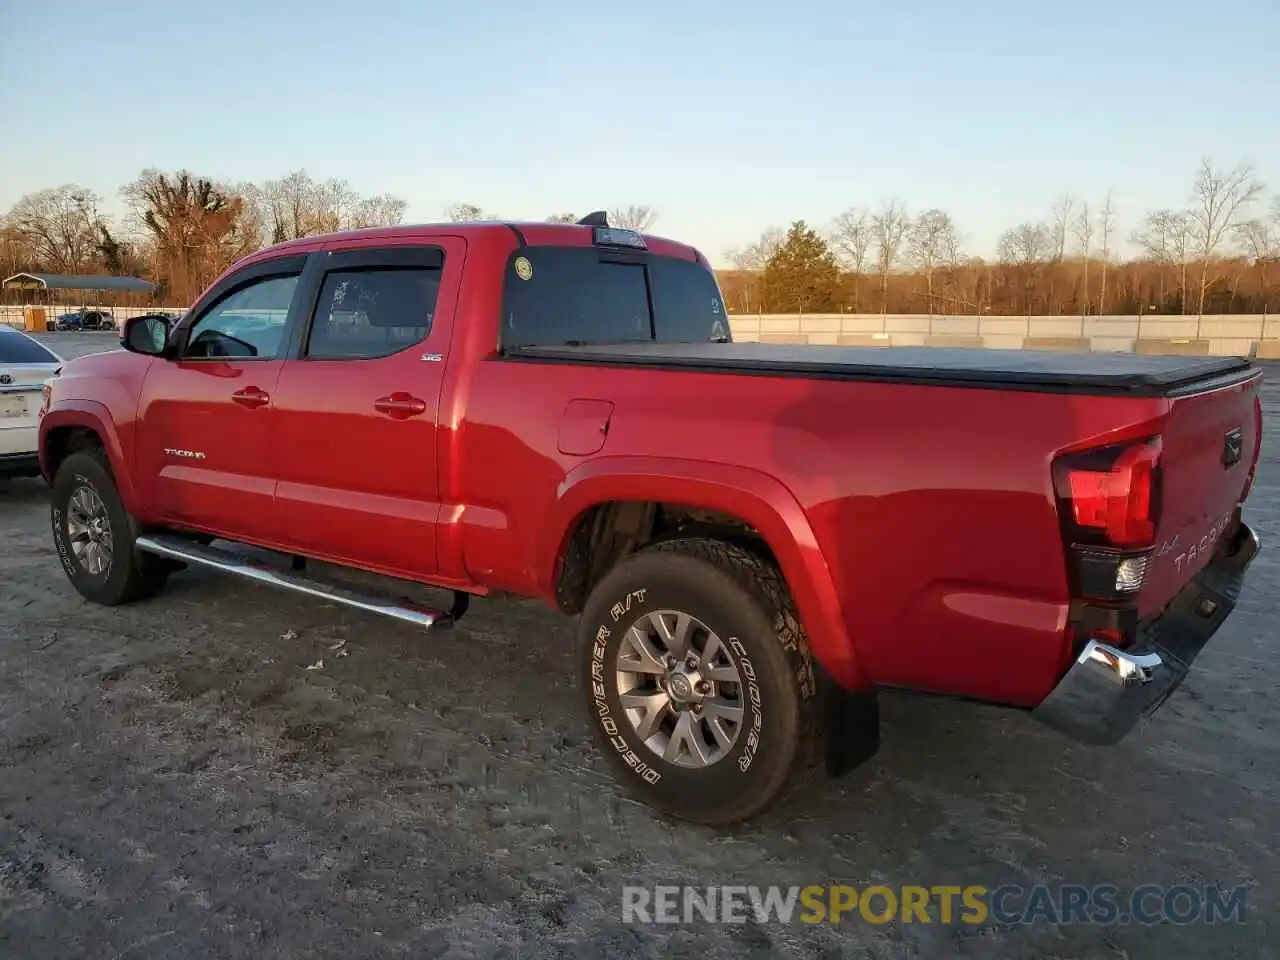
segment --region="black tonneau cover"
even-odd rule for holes
[[[1041,350],[921,347],[867,347],[763,344],[754,342],[666,344],[645,342],[627,344],[507,348],[505,356],[511,359],[744,374],[864,380],[933,385],[1141,396],[1166,395],[1233,374],[1247,374],[1253,366],[1247,358],[1139,355],[1127,353],[1083,353]]]

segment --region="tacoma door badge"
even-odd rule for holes
[[[169,448],[165,448],[165,455],[183,458],[197,460],[204,460],[207,456],[202,452],[183,449]]]

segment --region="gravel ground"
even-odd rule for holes
[[[592,748],[572,684],[571,621],[528,602],[478,602],[457,629],[439,635],[198,571],[181,573],[155,601],[107,611],[82,602],[66,582],[51,546],[44,485],[14,481],[0,502],[0,956],[41,958],[432,957],[848,956],[853,957],[1257,958],[1277,956],[1280,818],[1276,813],[1280,671],[1270,648],[1280,594],[1279,382],[1274,377],[1264,400],[1272,426],[1249,515],[1266,545],[1237,611],[1156,721],[1109,750],[1076,747],[1012,711],[898,694],[884,696],[884,746],[876,760],[839,781],[816,780],[785,809],[733,831],[713,831],[665,822],[624,797]],[[620,919],[623,884],[872,884],[903,884],[1241,884],[1251,888],[1245,925],[967,927],[957,923],[637,926]],[[68,356],[111,344],[110,334],[48,336]]]

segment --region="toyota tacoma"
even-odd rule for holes
[[[51,384],[40,418],[40,469],[52,485],[52,534],[67,577],[83,598],[106,606],[154,597],[171,574],[193,564],[434,629],[456,622],[472,597],[511,594],[538,599],[576,618],[582,703],[604,755],[647,803],[674,816],[715,825],[756,815],[808,764],[840,775],[879,748],[878,691],[895,687],[1016,707],[1081,743],[1113,744],[1166,699],[1231,612],[1259,541],[1240,515],[1257,467],[1261,435],[1260,371],[1247,359],[968,349],[822,347],[733,342],[723,299],[706,257],[686,244],[612,227],[596,213],[575,224],[483,223],[392,227],[315,236],[275,245],[234,264],[178,321],[146,316],[125,322],[120,350],[69,361]]]

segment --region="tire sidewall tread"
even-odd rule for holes
[[[98,447],[72,452],[59,466],[52,485],[51,522],[55,548],[64,571],[74,588],[86,599],[101,605],[111,606],[130,602],[151,595],[162,587],[168,572],[157,558],[141,555],[134,550],[135,526],[133,519],[123,505],[104,451]],[[71,550],[67,525],[67,509],[72,493],[81,486],[92,486],[106,508],[113,538],[111,567],[106,577],[93,576],[82,568]]]
[[[817,731],[814,717],[815,677],[807,643],[784,580],[774,566],[744,548],[715,540],[687,538],[659,542],[623,560],[591,591],[580,622],[579,672],[594,737],[622,780],[645,802],[675,817],[709,825],[729,824],[753,816],[775,799],[798,770],[812,762]],[[663,609],[679,610],[701,619],[731,650],[743,679],[744,725],[730,753],[708,768],[694,770],[667,763],[641,742],[620,707],[612,665],[624,633],[644,614]]]

